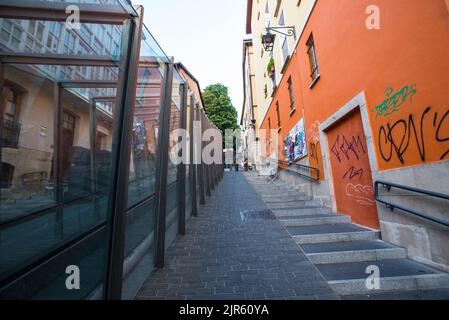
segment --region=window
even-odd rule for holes
[[[291,77],[290,77],[287,82],[288,83],[288,87],[290,102],[290,107],[292,111],[295,110],[295,99],[294,95],[292,82]]]
[[[42,22],[30,21],[28,27],[28,33],[26,41],[26,49],[31,52],[40,52],[42,47],[43,34],[44,30],[44,25]]]
[[[307,53],[309,58],[309,62],[311,71],[311,75],[312,81],[316,81],[318,79],[319,75],[318,65],[317,63],[316,52],[313,35],[312,34],[307,42],[307,46],[308,48]]]
[[[56,53],[59,46],[61,36],[61,32],[62,28],[61,29],[61,24],[57,22],[51,22],[47,24],[48,26],[49,31],[47,39],[47,48]]]
[[[72,115],[66,112],[63,112],[62,126],[63,128],[68,130],[73,131],[75,130],[75,117]]]
[[[19,48],[22,32],[21,30],[16,24],[9,20],[5,19],[3,19],[3,23],[0,30],[0,39],[4,41],[5,42],[10,43],[12,47]]]
[[[282,66],[284,65],[289,56],[289,49],[288,45],[287,36],[283,35],[281,35],[279,36],[280,42],[280,46],[282,61]],[[286,25],[285,18],[284,10],[282,10],[279,20],[279,26],[284,26]]]
[[[281,128],[280,110],[279,102],[276,102],[276,108],[277,116],[278,124],[278,128]]]
[[[76,38],[75,37],[72,32],[71,32],[67,30],[65,35],[64,48],[64,53],[73,54],[75,53]]]
[[[269,27],[271,23],[269,14],[270,12],[269,8],[269,4],[268,0],[267,0],[265,5],[264,14],[264,26],[265,28]]]

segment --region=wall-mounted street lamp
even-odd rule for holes
[[[288,37],[293,36],[296,41],[296,35],[295,26],[280,26],[278,27],[267,27],[266,29],[266,33],[262,35],[262,43],[265,51],[269,52],[273,51],[274,44],[276,35],[270,32],[272,31],[281,34]]]

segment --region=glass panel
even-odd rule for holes
[[[118,59],[120,55],[122,26],[114,25],[88,24],[82,24],[80,29],[68,29],[65,22],[44,21],[9,19],[0,19],[0,44],[2,44],[2,51],[11,51],[21,53],[50,54],[62,54],[88,56],[100,55]],[[21,39],[27,39],[23,42]]]
[[[149,32],[145,29],[142,34],[139,63],[134,114],[134,123],[132,135],[128,193],[128,207],[125,243],[125,263],[122,295],[124,299],[133,298],[142,284],[152,272],[154,266],[155,244],[156,204],[155,200],[156,167],[159,130],[160,126],[161,98],[166,79],[165,80],[167,58]],[[135,252],[132,262],[127,262],[129,256]]]
[[[71,299],[85,298],[92,294],[101,297],[106,261],[106,227],[109,214],[108,207],[111,188],[113,153],[117,92],[115,87],[118,77],[122,38],[122,26],[99,24],[82,24],[80,29],[68,30],[64,22],[12,19],[0,18],[0,51],[43,56],[61,56],[74,55],[80,58],[102,56],[109,65],[111,61],[117,61],[110,67],[86,66],[64,65],[43,65],[49,61],[43,60],[37,64],[4,65],[5,86],[0,89],[7,98],[1,101],[5,115],[2,119],[0,194],[0,298]],[[81,290],[69,290],[66,286],[66,271],[69,266],[78,268],[80,275]],[[124,12],[129,10],[130,5],[128,0],[75,0],[71,3],[94,3],[104,5],[121,5]],[[69,89],[67,82],[84,81],[83,88]],[[107,87],[97,81],[108,82]]]
[[[58,88],[52,78],[44,74],[42,66],[30,65],[4,65],[5,87],[1,89],[10,96],[11,121],[8,125],[9,133],[6,140],[2,138],[1,159],[2,165],[0,215],[0,287],[19,277],[18,281],[0,291],[0,297],[45,299],[49,298],[74,299],[84,298],[100,287],[104,278],[106,247],[106,228],[111,181],[112,149],[114,132],[115,100],[115,89],[86,88],[84,96],[77,90]],[[67,290],[65,282],[67,277],[66,270],[67,266],[76,266],[80,270],[82,286],[80,290]],[[60,103],[55,106],[56,94],[60,96]],[[55,121],[58,109],[60,113],[60,121]],[[52,260],[40,260],[47,256],[53,256]],[[32,271],[25,275],[25,271],[33,267]]]
[[[76,4],[77,3],[95,4],[108,5],[119,5],[125,10],[129,12],[135,12],[129,0],[69,0],[71,1],[63,0],[33,0],[31,1],[40,2],[57,2],[55,3],[64,2],[68,2]]]
[[[192,188],[193,178],[190,161],[190,141],[188,141],[186,147],[187,147],[186,151],[188,156],[188,163],[186,166],[186,182],[185,186],[186,198],[186,219],[189,219],[191,216],[193,207],[192,206]],[[191,123],[190,108],[191,110],[190,103],[190,99],[188,96],[186,107],[186,129],[190,136],[191,130]]]
[[[179,219],[178,202],[178,165],[171,160],[171,157],[169,157],[167,177],[167,189],[166,193],[167,197],[167,219],[166,242],[166,248],[170,245],[175,238],[178,232]],[[180,110],[181,106],[182,86],[182,81],[176,71],[174,71],[172,93],[172,101],[170,119],[170,125],[169,129],[170,139],[169,151],[175,155],[178,154],[177,142],[177,136],[178,132],[174,131],[180,128],[180,118],[181,114]]]
[[[155,193],[156,155],[157,155],[159,124],[159,119],[161,107],[161,96],[165,71],[165,67],[153,62],[149,62],[143,57],[140,62],[138,78],[139,83],[137,89],[135,108],[133,134],[131,149],[131,156],[128,199],[128,208],[132,207]]]

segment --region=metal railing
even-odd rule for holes
[[[430,216],[416,210],[409,208],[381,199],[379,187],[383,187],[390,192],[392,188],[404,190],[440,199],[449,200],[449,195],[434,192],[401,185],[387,182],[383,181],[375,181],[375,195],[376,201],[380,203],[385,204],[387,208],[393,211],[396,209],[406,212],[421,218],[444,226],[449,227],[449,221]]]
[[[293,173],[311,181],[316,182],[320,181],[320,172],[319,168],[317,168],[301,164],[291,164],[288,162],[283,160],[279,160],[278,163],[279,163],[279,167],[283,169]],[[300,170],[305,170],[309,172],[309,174],[302,173],[291,169],[290,168],[292,165]],[[312,171],[314,171],[315,175],[312,174]]]

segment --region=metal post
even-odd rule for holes
[[[183,140],[183,144],[181,147],[181,157],[182,161],[178,166],[177,176],[178,176],[178,199],[179,207],[178,205],[179,215],[179,234],[185,235],[186,217],[186,172],[185,155],[186,149]],[[181,100],[180,129],[186,130],[186,123],[187,93],[187,84],[185,83],[181,85],[182,102]]]
[[[200,191],[200,204],[203,205],[206,203],[205,199],[205,195],[204,176],[205,172],[204,167],[204,165],[202,157],[201,158],[201,163],[198,168],[199,181]],[[201,113],[199,112],[200,121],[201,123],[201,127],[204,127],[204,123],[203,118]],[[201,149],[202,151],[204,147],[204,143],[201,139]]]
[[[3,63],[0,62],[0,170],[4,169],[3,168],[2,156],[3,142],[4,144],[3,137],[3,126],[4,122],[3,115],[3,99],[4,79],[4,67]],[[0,186],[0,200],[1,198],[1,184]],[[1,213],[1,207],[0,209],[0,215]],[[1,206],[1,201],[0,203],[0,208]],[[0,183],[2,182],[1,180]]]
[[[108,211],[111,215],[108,221],[108,258],[104,297],[109,300],[121,300],[122,290],[125,235],[126,227],[126,217],[130,159],[130,148],[132,136],[133,120],[136,91],[138,62],[140,54],[140,45],[143,14],[143,8],[139,7],[139,15],[125,21],[122,31],[122,44],[120,70],[117,91],[115,126],[112,168],[112,186],[108,206]]]
[[[54,136],[53,160],[54,190],[54,199],[57,204],[60,204],[63,200],[63,185],[62,183],[63,177],[61,169],[61,152],[62,122],[62,112],[63,96],[64,90],[59,83],[55,83],[54,86],[54,128],[53,132]],[[63,234],[63,213],[62,209],[58,207],[56,211],[55,222],[55,236],[62,238]]]
[[[213,164],[209,165],[209,167],[210,172],[209,177],[210,181],[209,182],[211,191],[214,191],[215,190],[214,179]],[[212,127],[211,126],[209,120],[208,121],[208,128]]]
[[[100,217],[101,213],[99,204],[99,200],[97,196],[97,184],[96,151],[96,146],[97,142],[96,135],[97,130],[96,111],[96,99],[92,97],[90,104],[89,116],[90,134],[90,146],[91,150],[90,154],[91,180],[91,185],[95,210],[97,217]]]
[[[198,214],[197,191],[197,165],[195,162],[195,153],[197,153],[197,144],[198,142],[195,136],[194,124],[196,120],[196,113],[194,99],[193,94],[190,98],[190,112],[193,123],[192,124],[191,148],[191,157],[192,179],[192,189],[191,193],[192,199],[192,216],[197,218]]]
[[[161,104],[160,125],[158,141],[158,158],[156,170],[156,187],[157,211],[156,236],[156,268],[163,268],[165,264],[165,243],[166,221],[166,208],[167,200],[166,196],[167,186],[167,178],[169,155],[169,135],[172,98],[173,71],[174,65],[172,60],[166,66],[165,84]]]
[[[211,166],[206,164],[204,165],[205,171],[205,178],[204,176],[206,183],[205,182],[206,187],[206,194],[208,197],[211,196],[210,176],[211,174],[210,167]],[[207,120],[204,114],[202,114],[202,118],[205,118],[203,121],[204,122],[204,126],[206,126],[207,122]]]

